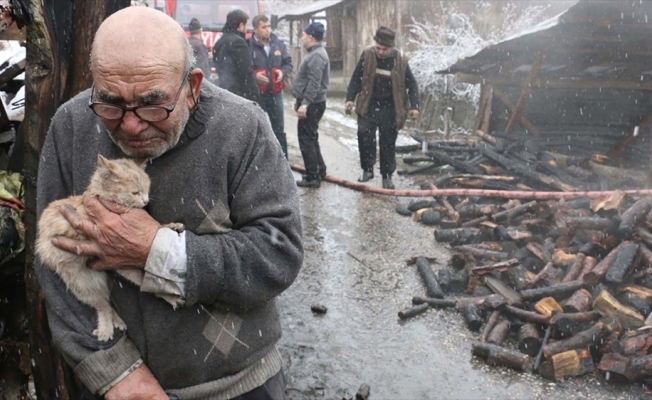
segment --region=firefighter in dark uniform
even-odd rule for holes
[[[392,175],[396,168],[395,157],[395,144],[398,132],[403,127],[408,116],[413,119],[417,119],[419,115],[419,97],[417,83],[408,65],[408,58],[395,48],[395,33],[387,27],[379,27],[374,37],[375,45],[364,50],[348,85],[345,107],[348,113],[353,107],[355,99],[355,110],[358,116],[358,141],[361,165],[363,172],[358,181],[367,182],[374,177],[373,169],[376,159],[376,130],[379,130],[380,166],[383,188],[394,189]]]

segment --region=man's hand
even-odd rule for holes
[[[267,78],[266,73],[265,71],[261,71],[255,74],[256,81],[260,84],[267,84],[269,83],[269,79]]]
[[[411,119],[415,120],[419,118],[419,111],[416,109],[412,109],[408,111],[408,114]]]
[[[59,210],[75,230],[86,237],[86,240],[75,240],[63,237],[54,238],[52,242],[55,246],[72,253],[92,257],[87,266],[97,271],[118,269],[123,267],[144,268],[152,243],[161,225],[142,209],[126,209],[110,203],[104,204],[92,196],[84,195],[84,206],[91,219],[85,219],[81,216],[70,206],[64,206]]]
[[[277,76],[275,82],[277,83],[281,81],[282,81],[283,77],[284,77],[283,73],[280,69],[275,72],[277,72]]]
[[[105,394],[105,400],[121,400],[125,399],[136,400],[169,400],[169,398],[145,364],[143,364],[136,369],[119,382]]]
[[[354,106],[354,102],[352,101],[346,101],[344,105],[346,115],[351,115]]]
[[[307,110],[305,106],[300,106],[297,110],[297,116],[299,119],[303,119],[307,118]]]

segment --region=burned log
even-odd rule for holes
[[[583,265],[579,275],[577,276],[577,280],[581,282],[585,280],[584,279],[585,275],[592,271],[595,267],[597,263],[597,262],[596,258],[589,256],[588,256],[584,258]]]
[[[484,329],[481,335],[481,341],[483,342],[487,342],[487,339],[491,331],[497,323],[501,314],[501,310],[494,310],[488,319]]]
[[[557,302],[553,297],[547,297],[540,300],[534,305],[534,309],[539,313],[548,317],[552,316],[553,312],[562,312],[563,310],[561,306]]]
[[[568,269],[565,275],[561,282],[564,283],[576,280],[580,273],[583,267],[583,263],[586,256],[582,253],[578,253],[570,267]]]
[[[508,254],[504,252],[478,248],[471,245],[462,245],[458,246],[454,246],[452,249],[454,254],[460,252],[470,255],[477,259],[489,259],[498,261],[499,260],[505,260],[508,256]],[[507,263],[511,262],[514,260],[509,260],[504,262]],[[500,269],[500,266],[495,267]],[[518,263],[518,260],[515,261]]]
[[[607,256],[597,263],[594,269],[590,272],[585,274],[583,281],[590,285],[594,285],[601,281],[604,276],[607,272],[617,253],[620,245],[611,250],[611,251]]]
[[[637,381],[651,374],[652,374],[652,355],[647,355],[631,359],[627,366],[625,371],[625,375],[629,380],[633,381]]]
[[[519,264],[519,261],[516,259],[511,259],[504,261],[500,262],[489,265],[475,267],[471,269],[471,272],[477,275],[483,275],[494,272],[500,272],[505,271]]]
[[[542,325],[548,325],[552,317],[530,311],[527,311],[520,308],[507,305],[505,308],[505,312],[524,321]]]
[[[526,246],[527,250],[529,250],[532,254],[538,258],[546,264],[552,262],[552,256],[550,252],[542,245],[538,243],[534,242],[529,242]]]
[[[645,220],[646,215],[650,212],[651,207],[650,198],[641,198],[622,214],[620,224],[616,232],[616,236],[623,240],[629,239],[633,234],[638,223]]]
[[[431,307],[439,309],[440,308],[455,308],[457,305],[457,301],[453,299],[439,299],[423,297],[418,296],[414,296],[412,302],[414,305],[427,304]]]
[[[480,204],[466,204],[466,205],[455,207],[461,218],[475,218],[479,217],[486,216],[496,213],[498,208],[494,205]]]
[[[605,275],[605,281],[609,283],[615,283],[617,284],[622,283],[624,276],[631,266],[636,257],[640,245],[636,243],[622,243],[619,247],[614,259]]]
[[[524,301],[535,301],[546,297],[561,298],[578,290],[585,287],[584,282],[575,281],[571,281],[551,286],[533,289],[530,289],[519,291]]]
[[[423,303],[410,308],[405,309],[398,312],[398,317],[401,319],[405,319],[413,317],[422,313],[428,310],[429,306],[429,304],[427,303]]]
[[[461,309],[462,314],[465,320],[467,327],[470,331],[475,332],[479,331],[483,323],[483,320],[480,308],[472,304],[468,304]]]
[[[501,280],[497,278],[490,275],[485,275],[484,278],[485,284],[495,292],[505,298],[506,302],[511,305],[517,305],[522,303],[523,299],[522,295],[518,292],[515,291],[508,286]]]
[[[639,356],[643,356],[648,354],[648,351],[652,345],[652,329],[647,328],[647,329],[641,331],[637,331],[635,335],[621,338],[613,343],[612,350],[613,351],[628,357]]]
[[[558,270],[554,267],[552,262],[548,262],[544,268],[533,278],[531,282],[532,286],[534,286],[539,283],[539,282],[544,280],[551,275],[555,277],[557,276]]]
[[[569,298],[565,302],[562,308],[563,308],[564,313],[580,313],[588,310],[591,306],[593,302],[593,299],[590,293],[585,289],[579,289]]]
[[[531,286],[531,280],[526,269],[521,265],[515,265],[515,266],[504,271],[501,275],[506,283],[516,290],[522,290],[526,289]]]
[[[598,296],[595,299],[593,303],[593,310],[598,312],[604,316],[611,316],[619,318],[622,322],[624,328],[629,329],[634,329],[643,325],[644,321],[644,317],[634,310],[621,304],[606,290],[602,290]]]
[[[591,328],[578,333],[569,338],[550,343],[543,347],[543,354],[547,359],[556,354],[571,350],[586,348],[592,345],[599,344],[602,338],[613,332],[621,329],[618,319],[603,319],[594,324]]]
[[[550,359],[543,363],[539,369],[539,371],[543,377],[553,380],[558,381],[571,376],[579,376],[591,372],[595,370],[592,357],[589,351],[585,349],[579,350],[571,350],[553,355]]]
[[[435,298],[443,298],[444,294],[441,288],[438,283],[430,264],[425,258],[417,258],[417,267],[420,275],[426,287],[426,292],[428,297]]]
[[[487,364],[494,365],[504,366],[518,370],[525,371],[530,363],[531,359],[528,355],[488,343],[474,342],[472,345],[472,353],[476,356],[486,359]]]
[[[613,378],[619,378],[624,381],[626,377],[627,368],[630,362],[629,358],[617,353],[607,353],[602,356],[599,365],[598,363],[597,369],[609,375],[609,380],[613,380]]]
[[[481,175],[482,171],[478,168],[453,158],[441,152],[433,151],[426,151],[425,154],[441,164],[447,164],[459,171],[471,174]]]
[[[453,274],[452,268],[451,268],[447,266],[440,269],[437,275],[438,282],[443,291],[448,292],[450,286],[451,278]]]
[[[538,329],[536,325],[532,323],[528,323],[521,326],[518,333],[518,345],[519,351],[530,356],[536,356],[540,349],[542,340]]]
[[[510,331],[510,323],[507,319],[503,319],[496,324],[491,331],[488,336],[486,342],[498,345],[502,344],[508,336]]]
[[[613,233],[617,230],[618,226],[616,222],[609,218],[595,217],[571,217],[563,219],[569,228],[574,229],[596,230],[608,233]]]
[[[617,296],[617,298],[622,304],[631,308],[635,310],[639,313],[645,317],[650,314],[650,306],[640,297],[634,293],[630,292],[624,292]]]
[[[476,228],[454,228],[452,229],[435,229],[434,234],[436,242],[446,242],[451,243],[452,246],[465,244],[476,243],[492,239],[489,235],[480,229]]]
[[[532,209],[537,205],[537,201],[530,201],[532,202],[525,203],[507,210],[496,213],[491,216],[492,220],[495,222],[501,222],[505,220],[509,220],[520,214],[524,213]]]
[[[601,317],[599,313],[595,311],[588,311],[590,312],[571,313],[573,314],[565,313],[556,313],[551,317],[549,322],[553,329],[562,336],[571,336],[576,333],[588,328],[586,325]]]

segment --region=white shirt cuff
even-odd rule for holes
[[[152,244],[145,266],[143,280],[141,287],[141,291],[159,295],[162,294],[178,296],[185,299],[185,280],[187,269],[187,259],[185,235],[185,231],[180,233],[168,228],[160,228]]]

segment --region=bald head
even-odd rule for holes
[[[108,69],[113,70],[117,67],[133,69],[156,67],[171,68],[181,71],[190,69],[194,63],[191,50],[182,27],[173,19],[162,12],[146,7],[127,7],[109,16],[100,26],[95,36],[91,53],[91,70],[94,76],[99,73],[104,73]]]

